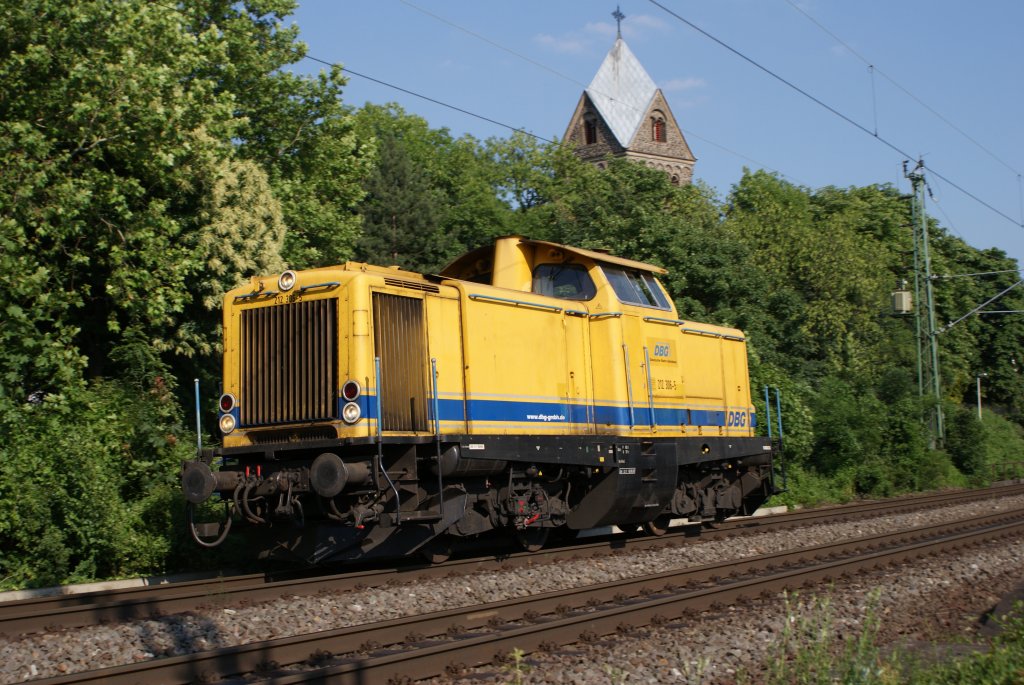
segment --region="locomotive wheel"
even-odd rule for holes
[[[550,528],[528,528],[515,531],[515,538],[517,542],[524,551],[531,552],[536,552],[542,549],[546,543],[549,535]]]
[[[452,546],[450,538],[446,535],[442,535],[432,539],[423,546],[418,551],[420,555],[427,563],[434,564],[438,564],[448,560],[452,552]]]
[[[656,536],[661,536],[665,534],[670,524],[671,518],[669,515],[662,515],[652,521],[644,522],[643,524],[643,528],[649,535]]]

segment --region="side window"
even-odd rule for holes
[[[592,280],[585,267],[578,264],[540,264],[533,271],[532,291],[538,294],[571,300],[590,300],[596,293],[596,289]]]
[[[648,273],[641,273],[641,276],[656,306],[663,309],[669,309],[670,307],[663,288],[654,276]]]
[[[619,300],[625,303],[662,309],[670,309],[665,295],[654,277],[648,273],[635,270],[627,270],[622,268],[605,265],[602,267]]]

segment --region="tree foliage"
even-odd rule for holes
[[[298,4],[295,0],[247,0],[241,3],[224,0],[191,0],[181,6],[187,31],[198,36],[212,29],[218,31],[224,58],[209,60],[196,75],[213,84],[216,92],[231,95],[235,128],[232,141],[239,156],[252,161],[266,173],[289,230],[283,253],[287,262],[297,269],[341,263],[351,254],[361,224],[355,208],[364,193],[359,180],[373,166],[374,140],[357,135],[354,120],[341,98],[345,80],[339,65],[331,66],[314,79],[299,75],[287,68],[305,58],[307,48],[299,39],[299,26],[283,24]]]
[[[142,392],[126,383],[98,381],[68,397],[47,399],[19,409],[0,403],[0,433],[6,437],[0,445],[0,587],[28,585],[41,586],[164,570],[174,536],[152,523],[163,519],[169,506],[180,506],[173,495],[175,468],[190,453],[177,437],[183,431],[177,421],[180,410],[167,384],[159,377]]]
[[[508,209],[497,195],[497,166],[485,147],[469,136],[454,140],[446,129],[433,129],[420,117],[407,114],[398,105],[378,106],[368,104],[356,113],[357,129],[364,138],[373,138],[377,141],[379,158],[374,170],[366,175],[363,187],[367,194],[360,206],[362,217],[362,234],[354,252],[359,260],[382,264],[394,264],[410,270],[436,272],[450,260],[504,232]]]
[[[357,141],[352,118],[338,99],[343,82],[337,69],[309,79],[281,70],[302,57],[295,30],[280,25],[295,3],[284,1],[153,3],[142,0],[0,1],[0,346],[0,506],[4,507],[0,576],[38,582],[158,569],[166,561],[167,535],[145,516],[146,501],[175,471],[174,446],[183,443],[175,377],[210,376],[218,347],[221,295],[251,275],[281,270],[287,257],[305,264],[348,257],[359,225],[354,206],[362,194],[359,178],[372,162],[372,141]],[[52,570],[45,577],[30,571],[52,554]]]
[[[126,333],[140,332],[162,351],[187,356],[214,350],[216,328],[182,325],[192,304],[213,310],[216,291],[235,284],[242,276],[276,267],[284,231],[278,203],[268,191],[265,171],[236,157],[232,141],[238,130],[233,96],[209,80],[190,76],[227,56],[221,32],[212,26],[197,35],[187,32],[181,15],[165,6],[141,2],[49,2],[6,3],[0,34],[4,52],[0,64],[0,162],[6,171],[0,178],[0,219],[9,267],[0,274],[0,297],[15,326],[5,331],[4,376],[8,394],[19,400],[28,391],[66,386],[85,364],[93,377],[107,374],[107,354]],[[246,213],[246,221],[237,223],[238,210]]]

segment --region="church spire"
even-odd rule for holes
[[[608,157],[623,157],[665,172],[676,186],[691,183],[695,159],[682,131],[670,110],[667,100],[621,36],[621,22],[625,17],[618,6],[612,16],[618,21],[618,36],[593,79],[581,96],[563,139],[573,145],[580,158],[604,168]]]
[[[615,11],[612,14],[613,18],[615,18],[617,22],[617,38],[621,40],[621,21],[627,17],[620,11],[618,4]]]

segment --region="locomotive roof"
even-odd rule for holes
[[[658,266],[630,259],[615,256],[604,252],[568,246],[546,241],[524,239],[520,242],[524,244],[549,247],[585,257],[601,263],[608,263],[649,272],[661,274],[667,273],[666,269]]]
[[[599,263],[610,264],[657,274],[667,273],[666,269],[658,266],[609,254],[604,252],[569,246],[547,241],[533,240],[517,236],[506,236],[498,239],[498,241],[510,238],[518,239],[520,244],[556,249],[565,253],[587,258]],[[495,244],[490,244],[476,249],[462,255],[451,262],[441,270],[440,275],[446,277],[456,277],[463,266],[493,254]]]

